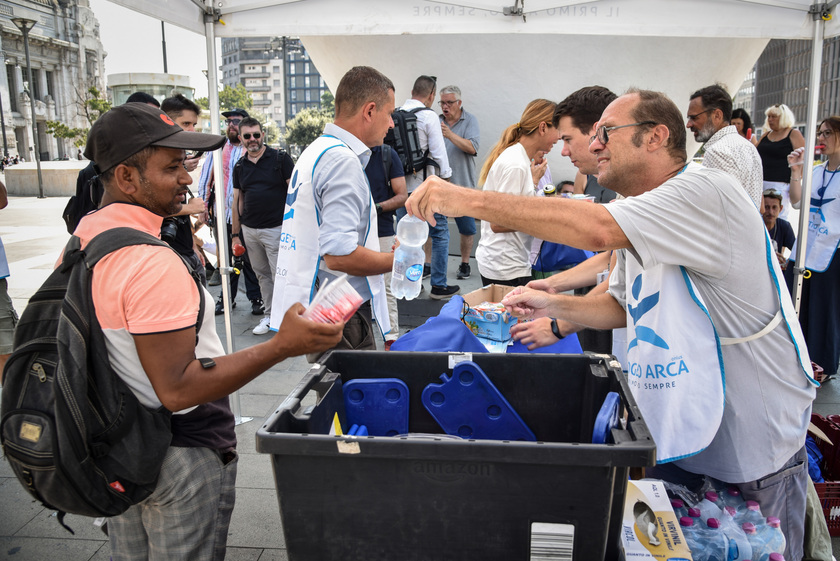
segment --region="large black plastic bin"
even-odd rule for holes
[[[441,434],[441,429],[420,403],[423,388],[448,373],[461,355],[441,353],[362,352],[343,351],[330,353],[308,372],[297,387],[256,433],[257,451],[271,454],[286,544],[291,561],[529,560],[542,527],[534,523],[550,523],[546,558],[588,561],[616,558],[629,467],[654,465],[656,448],[622,375],[604,355],[513,355],[479,354],[471,355],[538,438],[538,442],[480,441],[386,437],[339,437],[327,435],[329,422],[336,411],[343,417],[342,382],[358,378],[397,377],[406,383],[410,392],[410,432]],[[614,445],[590,444],[595,414],[609,391],[619,392],[628,428],[613,431]],[[573,531],[573,538],[560,546],[554,530]]]

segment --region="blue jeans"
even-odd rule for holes
[[[446,216],[435,213],[436,226],[429,225],[429,234],[432,239],[431,278],[431,286],[435,286],[444,287],[448,286],[447,281],[448,256],[449,246],[449,235],[448,220]],[[404,207],[396,209],[397,222],[403,218],[407,213]]]

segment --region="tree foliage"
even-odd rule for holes
[[[220,106],[222,111],[231,110],[237,108],[248,110],[252,108],[253,104],[252,94],[240,83],[237,83],[235,87],[225,86],[219,93]]]
[[[286,128],[285,139],[288,145],[297,145],[302,150],[321,135],[324,129],[325,125],[333,120],[333,116],[322,109],[311,107],[300,110],[294,118],[286,123]]]
[[[81,128],[71,127],[60,121],[46,121],[46,132],[59,139],[70,139],[75,147],[81,147],[85,145],[87,136],[90,126],[103,114],[111,109],[112,104],[103,93],[93,86],[83,92],[76,89],[77,102],[81,113],[87,121],[88,126]]]
[[[250,115],[260,122],[264,135],[264,143],[267,145],[274,145],[278,143],[280,139],[280,131],[275,121],[263,112],[251,112]]]
[[[334,96],[327,90],[322,94],[321,99],[321,110],[332,117],[335,115]]]

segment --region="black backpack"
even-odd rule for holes
[[[393,147],[399,156],[406,176],[422,171],[426,177],[427,166],[432,166],[440,170],[439,164],[429,157],[429,150],[421,148],[417,123],[417,113],[421,111],[432,110],[424,107],[409,110],[397,109],[392,114],[392,119],[394,123],[394,127],[388,131],[384,140],[385,144]]]
[[[104,188],[92,162],[78,174],[75,196],[71,196],[62,214],[68,233],[72,234],[80,221],[82,217],[93,210],[97,209],[104,193]]]
[[[30,299],[15,329],[14,350],[5,367],[0,416],[0,438],[6,458],[22,485],[47,508],[59,511],[58,521],[72,533],[63,520],[65,513],[96,517],[116,516],[149,496],[155,489],[160,469],[171,440],[170,413],[163,407],[153,410],[145,408],[111,367],[103,333],[93,307],[91,288],[93,266],[103,257],[123,247],[145,244],[170,247],[159,239],[134,229],[122,227],[109,230],[98,235],[81,251],[78,237],[72,237],[66,248],[62,263]],[[204,305],[201,297],[198,324],[203,320]]]

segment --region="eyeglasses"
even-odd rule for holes
[[[762,196],[781,196],[781,191],[776,189],[767,189],[763,191]]]
[[[244,140],[250,140],[252,137],[252,133],[245,133],[240,136],[242,136]],[[262,134],[258,132],[254,132],[256,133],[253,133],[253,139],[257,139],[261,138]]]
[[[610,127],[602,126],[596,130],[596,135],[590,138],[590,144],[596,140],[605,146],[609,141],[609,131],[615,130],[628,127],[651,125],[656,125],[657,123],[653,121],[644,121],[635,123]]]
[[[816,135],[817,139],[826,138],[827,138],[833,134],[834,134],[834,131],[828,130],[819,130]]]
[[[698,117],[706,113],[710,112],[714,110],[714,108],[713,108],[701,112],[694,115],[689,114],[688,116],[687,114],[687,120],[690,121],[696,121]]]
[[[232,124],[238,125],[242,120],[241,118],[235,119],[230,118],[225,120],[225,123],[229,125]]]
[[[439,102],[440,106],[451,106],[461,101],[460,100],[444,101],[443,100]]]

